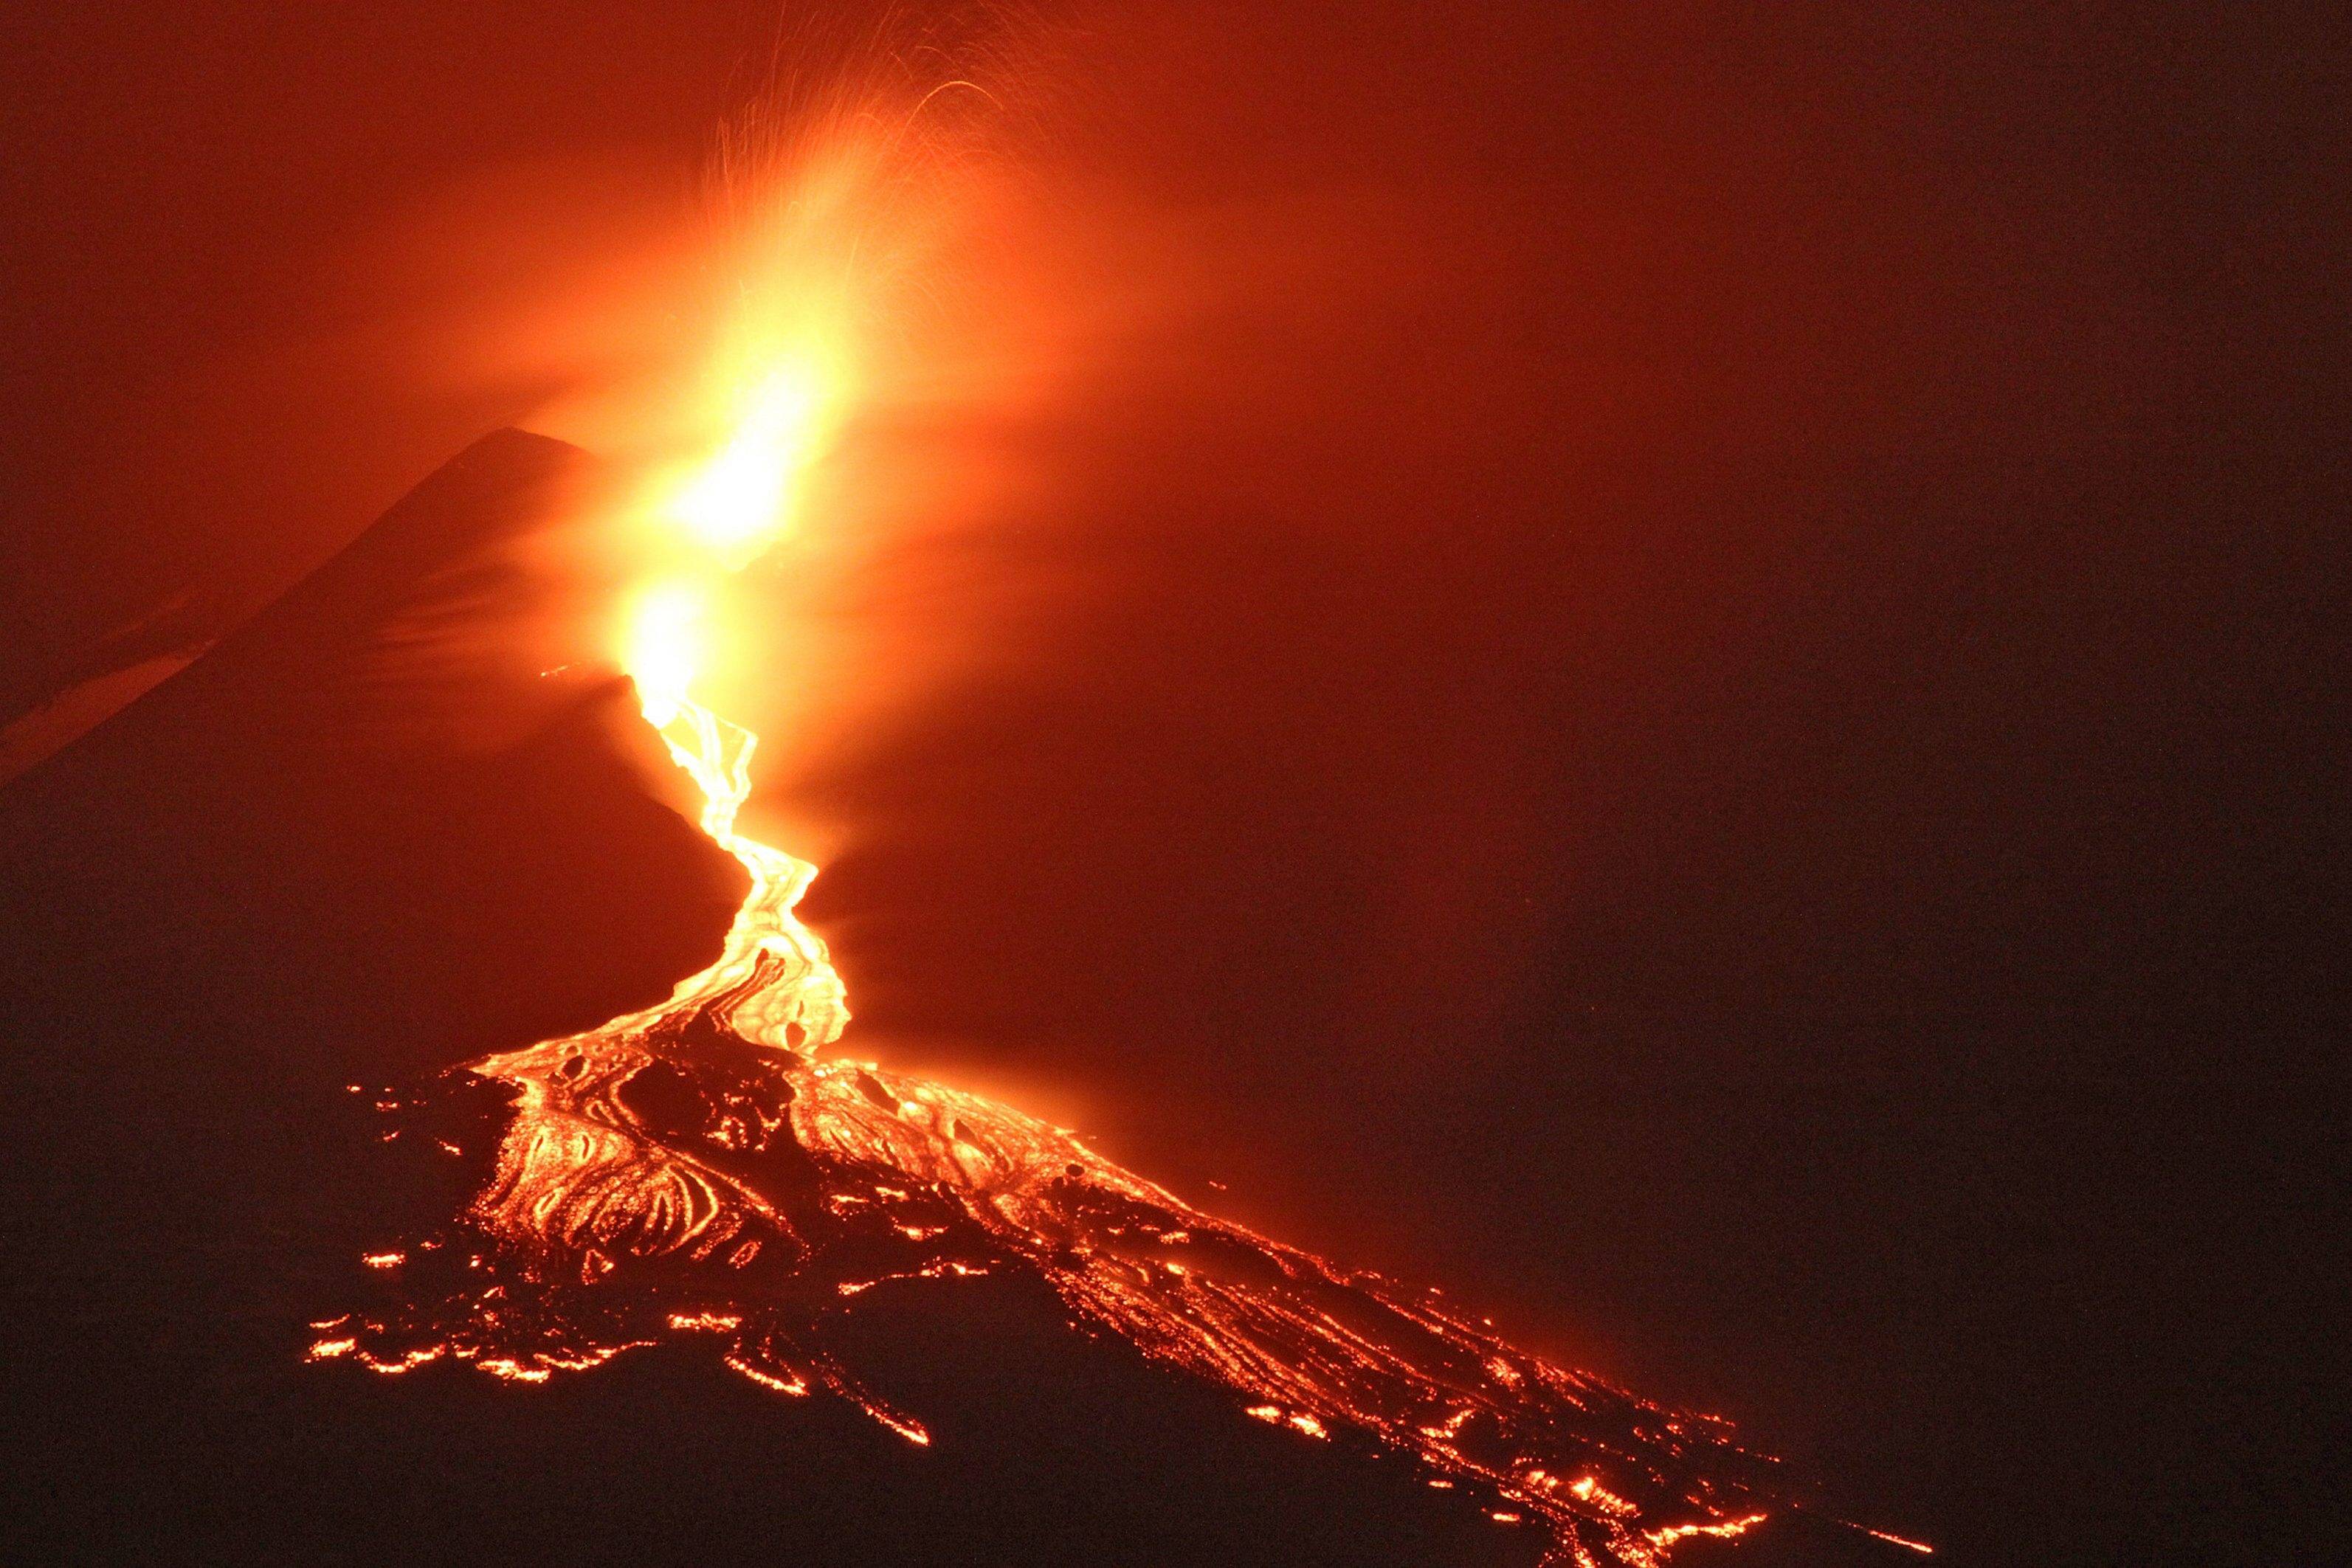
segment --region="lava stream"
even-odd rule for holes
[[[1152,1358],[1232,1388],[1247,1414],[1319,1440],[1345,1432],[1415,1458],[1433,1481],[1476,1488],[1498,1520],[1540,1521],[1563,1562],[1654,1564],[1676,1541],[1742,1531],[1772,1494],[1770,1462],[1739,1449],[1716,1419],[1670,1411],[1511,1347],[1423,1292],[1331,1263],[1202,1212],[1101,1157],[1067,1132],[979,1095],[821,1053],[846,1025],[844,988],[823,944],[793,913],[814,868],[735,831],[755,737],[682,696],[651,695],[646,715],[706,794],[702,825],[748,872],[751,885],[718,958],[656,1007],[457,1070],[442,1089],[488,1080],[512,1095],[493,1177],[448,1230],[366,1260],[395,1279],[398,1306],[323,1322],[311,1353],[396,1375],[448,1356],[504,1377],[537,1382],[661,1340],[701,1340],[742,1376],[786,1396],[829,1390],[918,1444],[930,1437],[915,1415],[892,1407],[826,1348],[845,1302],[878,1282],[1026,1270],[1050,1284],[1077,1322],[1119,1337]]]

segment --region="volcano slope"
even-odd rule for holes
[[[430,1230],[486,1184],[506,1095],[488,1079],[436,1103],[448,1137],[385,1141],[377,1100],[493,1050],[515,1050],[655,1002],[717,950],[745,885],[740,868],[648,792],[625,688],[590,674],[542,676],[527,658],[474,660],[440,685],[385,677],[385,653],[415,627],[528,586],[500,566],[514,544],[557,522],[597,478],[593,462],[562,444],[506,431],[453,459],[344,552],[204,657],[0,794],[1,1011],[9,1054],[5,1253],[10,1560],[702,1562],[755,1553],[833,1563],[1533,1563],[1546,1541],[1377,1451],[1239,1417],[1231,1392],[1168,1372],[1117,1341],[1076,1333],[1050,1288],[1017,1274],[961,1281],[951,1292],[876,1288],[838,1317],[836,1347],[893,1406],[919,1411],[932,1442],[913,1448],[845,1403],[783,1400],[678,1345],[635,1350],[590,1376],[520,1388],[438,1364],[394,1379],[301,1359],[320,1322],[352,1301],[357,1258],[389,1236]],[[1677,1541],[1676,1563],[1902,1560],[1857,1533],[1791,1515],[1731,1541]],[[493,719],[455,741],[438,718],[452,706]]]

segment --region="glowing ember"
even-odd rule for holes
[[[1864,1533],[1880,1540],[1924,1555],[1933,1554],[1935,1549],[1929,1544],[1882,1531],[1864,1528]]]
[[[1654,1565],[1677,1541],[1746,1531],[1771,1500],[1769,1462],[1738,1449],[1719,1420],[1672,1412],[1514,1348],[1425,1292],[1346,1270],[1203,1212],[1101,1157],[1068,1132],[979,1095],[824,1053],[850,1016],[824,945],[794,914],[815,868],[738,831],[756,738],[690,695],[714,654],[714,614],[730,577],[797,522],[802,482],[845,396],[840,323],[810,306],[766,309],[729,348],[723,416],[696,462],[666,473],[639,503],[667,547],[623,610],[619,651],[650,723],[701,793],[700,827],[743,866],[751,886],[717,956],[661,1003],[586,1031],[482,1059],[444,1079],[445,1095],[487,1079],[513,1095],[491,1178],[446,1233],[364,1259],[403,1293],[396,1309],[322,1322],[308,1354],[396,1374],[446,1356],[503,1378],[536,1383],[657,1342],[709,1343],[724,1366],[780,1395],[835,1394],[916,1445],[931,1435],[874,1392],[827,1347],[848,1302],[877,1284],[1023,1270],[1051,1286],[1076,1322],[1113,1334],[1155,1360],[1232,1389],[1246,1414],[1310,1439],[1365,1444],[1410,1457],[1432,1486],[1471,1488],[1495,1521],[1543,1525],[1561,1563]]]
[[[1768,1516],[1760,1512],[1713,1524],[1689,1524],[1666,1527],[1647,1532],[1646,1539],[1654,1547],[1662,1549],[1690,1536],[1704,1535],[1723,1539],[1734,1538],[1762,1522]]]

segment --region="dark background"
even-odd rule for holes
[[[1110,9],[1056,37],[1073,127],[1054,155],[1136,256],[1221,256],[1218,287],[1024,435],[1054,501],[971,572],[1059,585],[990,631],[1024,654],[868,723],[776,784],[841,838],[807,910],[842,959],[868,1050],[1045,1103],[1135,1167],[1319,1249],[1446,1281],[1523,1339],[1654,1392],[1722,1409],[1822,1474],[1853,1511],[1977,1562],[2332,1562],[2342,1424],[2336,938],[2336,601],[2324,585],[2339,426],[2340,39],[2281,10],[1688,5],[1623,16],[1580,7]],[[774,32],[767,6],[35,10],[6,26],[6,361],[0,388],[0,682],[18,707],[84,671],[91,642],[181,595],[192,627],[225,625],[338,549],[406,486],[545,389],[450,384],[424,372],[404,324],[498,298],[479,276],[414,277],[386,226],[483,171],[562,164],[685,186]],[[614,225],[593,212],[541,243],[591,245]]]

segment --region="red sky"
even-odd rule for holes
[[[2293,1082],[2315,1039],[2322,847],[2341,832],[2312,802],[2325,661],[2309,447],[2336,392],[2315,319],[2322,215],[2341,203],[2315,125],[2336,54],[2220,7],[1355,5],[1106,7],[1050,36],[1036,244],[1088,280],[1086,374],[1001,439],[1042,484],[955,560],[884,559],[854,603],[869,646],[969,636],[1021,656],[859,727],[774,786],[840,841],[807,912],[839,951],[866,1028],[917,1061],[1066,1099],[1117,1155],[1181,1184],[1224,1179],[1244,1217],[1492,1299],[1519,1331],[1652,1387],[1725,1404],[1925,1531],[2032,1562],[2065,1529],[2104,1551],[2137,1529],[2127,1505],[2214,1465],[2271,1475],[2310,1455],[2245,1433],[2217,1389],[2291,1375],[2306,1327],[2270,1282],[2310,1183]],[[676,225],[721,119],[768,57],[769,5],[648,6],[44,6],[6,22],[7,267],[0,387],[0,674],[20,701],[95,637],[173,597],[246,605],[327,556],[454,449],[543,402],[546,384],[454,375],[439,344]]]

